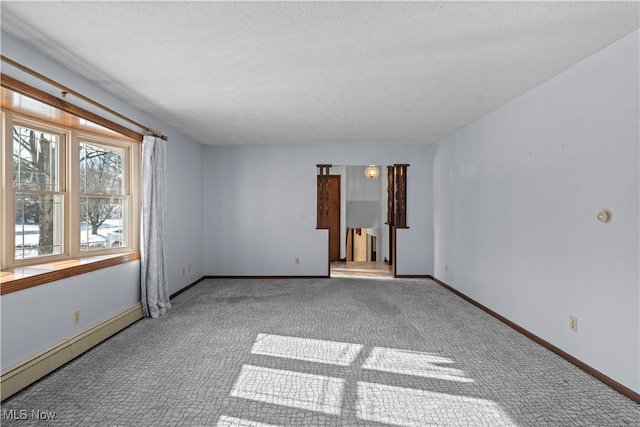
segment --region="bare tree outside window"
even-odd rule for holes
[[[79,160],[81,203],[81,221],[85,228],[81,232],[83,236],[82,250],[89,250],[104,247],[112,247],[125,246],[126,209],[127,205],[124,196],[125,158],[125,149],[112,147],[94,143],[81,142]],[[111,226],[116,225],[115,230],[106,234],[100,230],[108,222]],[[96,239],[96,236],[105,238],[104,240]]]
[[[21,126],[13,126],[13,185],[15,190],[16,258],[23,258],[61,253],[63,248],[62,237],[64,196],[60,192],[59,170],[60,164],[60,136]]]
[[[15,191],[15,257],[19,259],[62,253],[64,249],[63,241],[64,227],[64,194],[60,179],[60,156],[62,136],[17,125],[13,129],[13,183]],[[125,149],[92,142],[80,142],[79,148],[80,231],[81,251],[127,246],[127,200],[125,186]]]
[[[12,106],[25,105],[33,108],[33,114],[4,108],[0,109],[0,123],[7,126],[4,136],[12,138],[2,143],[7,156],[0,156],[4,178],[8,183],[1,200],[7,219],[2,221],[0,263],[3,268],[20,267],[100,255],[109,256],[137,250],[138,245],[140,152],[140,141],[127,135],[123,135],[81,117],[72,115],[15,92],[11,92]]]

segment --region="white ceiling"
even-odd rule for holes
[[[1,2],[1,29],[33,45],[105,89],[203,143],[214,145],[356,145],[429,144],[463,127],[640,27],[639,2],[489,2],[90,2]]]

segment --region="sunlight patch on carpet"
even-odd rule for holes
[[[235,385],[230,394],[232,396],[251,400],[337,415],[341,414],[342,396],[345,381],[339,378],[266,368],[244,364]]]
[[[254,354],[315,362],[343,366],[348,366],[356,359],[363,346],[358,344],[354,344],[314,339],[275,335],[260,333],[257,337],[251,351]]]
[[[275,425],[262,423],[260,422],[249,420],[232,417],[227,416],[223,415],[219,419],[216,427],[281,427]]]
[[[473,425],[478,426],[495,426],[515,425],[511,419],[502,411],[498,404],[489,400],[429,391],[365,382],[358,382],[357,395],[357,417],[364,420],[406,427],[445,426]]]
[[[448,366],[442,366],[455,363],[452,359],[428,353],[380,347],[374,347],[362,366],[365,369],[373,370],[438,379],[467,383],[471,383],[475,381],[467,377],[462,370]]]

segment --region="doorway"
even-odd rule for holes
[[[346,258],[340,263],[332,263],[330,269],[330,276],[334,278],[345,278],[349,277],[356,278],[392,277],[392,268],[387,262],[377,261],[377,236],[368,233],[371,229],[356,227],[358,228],[347,228],[346,235]]]
[[[317,182],[317,229],[328,229],[328,276],[333,277],[341,270],[357,270],[361,273],[394,277],[392,257],[395,251],[387,229],[395,230],[394,222],[388,223],[388,201],[392,200],[391,206],[395,207],[396,186],[392,185],[390,193],[383,174],[368,174],[367,169],[383,170],[384,166],[368,166],[317,164],[318,169]],[[361,234],[356,243],[349,235],[349,229],[358,229]],[[358,259],[348,256],[355,249],[360,249]],[[395,179],[391,179],[392,184],[396,184]],[[351,241],[350,251],[347,242]],[[388,168],[395,170],[395,165]]]
[[[377,255],[377,240],[376,236],[369,233],[367,228],[347,228],[346,235],[346,262],[357,261],[376,261]]]
[[[331,263],[330,274],[331,278],[393,278],[393,273],[392,268],[389,264],[382,261],[355,261],[351,262]]]

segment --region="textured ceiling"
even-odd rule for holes
[[[37,47],[100,86],[203,143],[215,145],[353,145],[428,144],[458,130],[639,27],[638,2],[557,2],[346,2],[1,2],[1,29]]]

